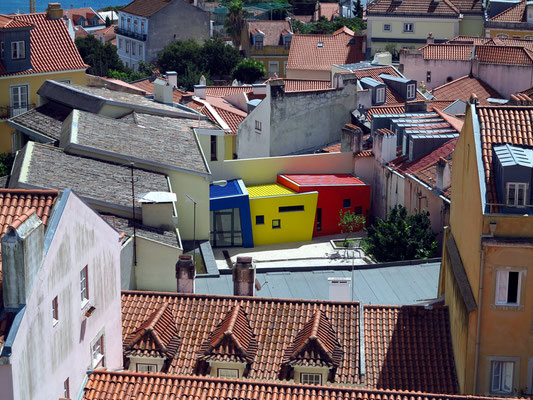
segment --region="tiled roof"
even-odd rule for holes
[[[176,232],[162,228],[158,228],[142,225],[139,221],[135,221],[135,234],[139,237],[141,237],[168,245],[174,247],[178,248],[178,242]],[[132,237],[134,232],[133,220],[116,216],[115,215],[101,214],[102,219],[103,218],[120,233],[124,233],[127,237]]]
[[[473,44],[477,45],[484,44],[491,42],[492,42],[492,38],[487,37],[471,36],[458,36],[454,38],[445,42],[447,44]]]
[[[0,62],[0,75],[22,75],[26,74],[39,73],[86,69],[88,67],[83,61],[76,47],[69,34],[65,24],[62,19],[51,20],[47,18],[46,13],[37,13],[33,14],[23,14],[12,16],[13,19],[22,23],[30,24],[34,27],[30,32],[31,60],[31,69],[13,73],[8,73]]]
[[[224,97],[230,95],[242,93],[251,93],[253,90],[252,86],[206,86],[206,96],[215,97]]]
[[[517,4],[490,18],[489,21],[502,22],[527,22],[527,9],[526,5],[527,1],[523,0]]]
[[[6,29],[19,28],[32,27],[33,25],[22,20],[16,19],[11,16],[4,15],[0,14],[0,30]]]
[[[291,31],[291,27],[289,21],[281,20],[256,20],[254,21],[247,21],[248,28],[248,32],[252,33],[255,31],[259,31],[264,34],[264,38],[263,42],[264,46],[277,46],[283,44],[281,36],[284,30]]]
[[[140,400],[156,399],[173,400],[196,400],[200,399],[217,400],[257,399],[272,400],[294,400],[298,399],[313,400],[415,400],[504,400],[504,398],[475,396],[449,395],[378,390],[357,388],[330,386],[314,386],[284,382],[259,382],[252,380],[242,380],[202,377],[173,376],[162,374],[127,372],[114,372],[103,370],[91,371],[86,382],[81,400],[109,400],[122,399],[129,400],[133,399]]]
[[[364,182],[357,178],[349,174],[305,174],[301,175],[293,174],[285,174],[279,176],[285,177],[293,181],[298,185],[305,186],[313,186],[346,185],[364,185]]]
[[[249,194],[249,198],[261,197],[274,196],[294,194],[297,193],[282,185],[275,183],[277,184],[268,184],[252,186],[248,186],[247,190]]]
[[[405,103],[402,104],[374,106],[369,109],[367,113],[368,120],[372,118],[372,115],[379,114],[400,114],[405,112]],[[428,110],[433,109],[437,109],[442,110],[452,104],[456,100],[432,100],[428,102]]]
[[[128,83],[131,85],[146,92],[147,95],[152,95],[154,90],[154,81],[149,78],[144,79]],[[193,93],[191,92],[183,91],[179,89],[173,89],[173,101],[176,103],[181,103],[184,96],[185,97],[192,97]],[[160,77],[157,78],[167,81],[167,79]]]
[[[528,147],[533,147],[533,130],[531,124],[533,120],[533,107],[517,106],[477,106],[477,114],[479,119],[481,135],[482,157],[485,174],[485,180],[487,188],[488,203],[498,203],[492,159],[493,145],[498,144],[507,144]]]
[[[459,36],[455,38],[446,42],[448,44],[465,44],[486,45],[509,46],[524,47],[533,50],[533,41],[529,40],[516,39],[508,38],[501,38],[495,37],[491,38],[483,37]]]
[[[331,70],[331,66],[334,64],[340,65],[358,62],[362,57],[360,50],[353,44],[354,36],[354,32],[346,28],[344,30],[340,30],[332,35],[306,35],[294,34],[292,40],[287,65],[287,69],[317,70]],[[318,43],[323,43],[320,47]]]
[[[424,59],[438,59],[461,60],[470,60],[472,55],[473,45],[469,44],[427,44],[420,49],[423,50],[423,55]]]
[[[165,7],[170,4],[172,0],[135,0],[123,7],[120,11],[131,14],[145,17],[149,17],[158,12]]]
[[[500,99],[503,97],[485,82],[478,78],[467,76],[462,77],[447,83],[432,90],[432,94],[438,99],[445,100],[461,100],[465,102],[469,99],[472,93],[475,93],[478,98],[484,104],[486,104],[488,98],[496,98]]]
[[[80,8],[76,8],[64,9],[63,12],[63,16],[65,16],[73,21],[73,23],[81,16],[85,17],[87,19],[92,18],[96,15],[97,15],[93,9],[89,7],[84,7]],[[98,15],[99,21],[100,19],[100,24],[104,24],[106,22]]]
[[[450,0],[453,5],[463,14],[483,14],[484,9],[483,6],[483,2],[480,0]]]
[[[206,96],[206,100],[205,101],[209,103],[214,110],[219,116],[230,128],[230,132],[234,134],[237,133],[238,125],[247,117],[247,112],[241,110],[233,105],[223,98]]]
[[[332,153],[337,152],[341,152],[341,143],[340,141],[338,142],[328,146],[321,149],[322,152]]]
[[[285,86],[285,92],[292,92],[313,91],[320,90],[331,89],[331,81],[312,80],[288,79],[284,78]]]
[[[324,16],[327,20],[331,21],[335,18],[334,17],[339,15],[339,4],[337,3],[325,3],[321,2],[320,4],[319,2],[319,8],[320,16]]]
[[[178,353],[170,363],[168,373],[192,375],[198,363],[199,351],[219,324],[237,304],[248,317],[250,329],[257,336],[257,352],[250,366],[248,378],[269,381],[288,378],[282,376],[285,351],[292,348],[297,336],[305,327],[320,312],[325,318],[320,317],[318,323],[323,324],[329,320],[331,330],[326,326],[320,326],[316,335],[322,340],[328,340],[324,347],[329,354],[335,353],[336,344],[330,341],[335,333],[343,353],[342,361],[334,371],[334,382],[339,383],[361,385],[371,388],[404,389],[441,393],[456,393],[458,389],[452,351],[447,308],[371,306],[365,311],[364,336],[360,330],[360,304],[353,302],[333,302],[207,295],[126,291],[122,295],[123,334],[125,338],[138,329],[150,315],[164,303],[168,303],[176,318],[179,337],[182,342]],[[361,336],[365,339],[366,374],[362,376],[360,345]]]
[[[439,2],[435,2],[432,0],[404,0],[400,2],[393,0],[377,0],[367,7],[366,12],[367,16],[376,15],[413,15],[436,16],[459,17],[459,9],[449,0],[444,0]]]
[[[482,63],[515,65],[533,65],[533,51],[526,47],[520,46],[486,44],[482,45],[462,44],[427,44],[419,49],[422,50],[424,59],[455,60],[467,61],[473,58],[477,59]]]

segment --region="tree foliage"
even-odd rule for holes
[[[14,160],[15,156],[15,153],[0,153],[0,176],[5,176],[10,174]]]
[[[224,27],[226,31],[232,39],[233,43],[235,47],[239,48],[241,41],[241,36],[247,15],[247,11],[243,9],[243,5],[242,1],[238,0],[232,0],[227,6],[228,12],[224,23]]]
[[[374,224],[367,229],[368,235],[362,242],[362,246],[366,253],[370,255],[378,262],[398,261],[403,260],[422,259],[436,256],[437,244],[435,240],[436,235],[431,231],[431,222],[429,218],[429,212],[424,211],[409,215],[406,208],[400,205],[391,209],[385,220],[378,218]]]
[[[354,18],[338,17],[331,21],[322,16],[317,22],[306,24],[299,21],[293,21],[293,29],[301,34],[331,34],[345,26],[354,31],[366,29],[366,25],[361,18]]]
[[[174,42],[168,45],[159,53],[157,63],[161,71],[176,71],[178,79],[178,86],[183,87],[191,91],[196,83],[197,85],[202,74],[207,78],[229,78],[234,68],[242,58],[237,49],[233,48],[220,39],[216,39],[207,41],[202,45],[192,40]]]
[[[237,65],[233,71],[233,78],[241,82],[246,83],[254,83],[266,75],[266,71],[265,67],[263,63],[257,60],[249,58],[250,59],[244,59]]]
[[[129,68],[123,68],[125,69],[121,71],[110,69],[108,73],[108,77],[124,81],[125,82],[130,82],[142,79],[147,77],[148,75],[137,72]]]
[[[75,43],[84,62],[90,66],[87,73],[99,76],[108,76],[110,70],[124,71],[124,66],[117,53],[117,48],[109,42],[104,44],[92,36],[88,36],[84,38],[79,37],[75,39]]]
[[[363,16],[363,7],[361,1],[362,0],[357,0],[353,12],[354,10],[354,16],[361,19]]]
[[[339,213],[339,221],[338,225],[341,229],[341,233],[346,233],[345,242],[348,238],[350,233],[354,232],[359,231],[364,228],[366,221],[365,217],[361,215],[356,214],[350,210],[343,211],[342,208]]]

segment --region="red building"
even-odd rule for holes
[[[371,188],[361,180],[349,174],[317,174],[301,175],[290,174],[286,175],[278,175],[277,182],[299,193],[317,191],[318,193],[318,199],[313,236],[319,236],[337,234],[342,232],[338,225],[339,221],[339,213],[341,209],[345,211],[349,210],[353,211],[357,214],[363,215],[368,220],[368,214],[370,206],[370,198]]]

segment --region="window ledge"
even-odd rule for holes
[[[493,304],[492,303],[491,308],[495,310],[506,311],[524,311],[524,305],[501,304]]]

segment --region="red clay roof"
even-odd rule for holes
[[[335,18],[333,17],[339,16],[339,4],[337,3],[319,3],[319,10],[320,16],[324,16],[327,20],[331,21]]]
[[[170,4],[172,0],[134,0],[128,4],[119,11],[121,11],[126,13],[145,17],[149,17],[158,12],[165,7]]]
[[[259,31],[264,34],[264,38],[263,43],[264,46],[275,46],[282,45],[282,40],[281,36],[283,31],[285,30],[289,32],[291,31],[291,27],[289,21],[281,20],[257,20],[255,21],[247,21],[248,28],[248,32],[251,34]]]
[[[521,46],[514,46],[487,44],[482,45],[462,44],[427,44],[419,49],[422,50],[424,59],[455,60],[460,60],[465,61],[474,58],[483,63],[515,65],[533,65],[533,51],[528,48]]]
[[[482,14],[484,9],[483,6],[483,2],[480,0],[450,0],[453,5],[463,14]]]
[[[0,30],[7,29],[19,28],[32,27],[33,25],[24,21],[16,19],[10,16],[0,14]]]
[[[331,82],[328,80],[313,80],[297,79],[293,79],[283,78],[285,86],[285,92],[292,92],[315,91],[322,90],[331,89]],[[271,80],[280,78],[270,78],[263,83],[267,83]]]
[[[363,56],[359,53],[361,49],[355,44],[350,44],[354,39],[354,32],[345,27],[337,31],[332,35],[306,35],[297,34],[293,35],[288,60],[287,69],[309,70],[325,70],[330,71],[333,64],[341,65],[358,62]],[[319,47],[319,43],[323,44]]]
[[[290,349],[296,337],[310,319],[319,311],[324,314],[337,336],[344,355],[340,364],[334,373],[334,381],[338,383],[364,385],[368,387],[378,387],[417,390],[435,393],[457,393],[457,387],[446,308],[401,307],[375,306],[364,312],[372,323],[365,324],[366,374],[362,375],[361,367],[360,336],[359,303],[277,299],[189,294],[124,291],[122,295],[123,337],[127,338],[141,326],[147,318],[164,303],[168,303],[177,321],[178,335],[182,342],[179,351],[170,363],[168,373],[192,375],[198,365],[199,351],[219,324],[238,303],[248,318],[250,328],[257,338],[257,352],[249,369],[248,378],[271,381],[286,378],[281,375],[285,351]]]
[[[97,370],[90,373],[83,392],[82,400],[112,400],[119,399],[130,400],[134,399],[139,400],[157,399],[166,400],[197,400],[201,399],[212,400],[262,399],[268,400],[415,400],[504,400],[503,398],[475,396],[447,395],[396,391],[387,391],[358,388],[331,386],[320,386],[297,384],[289,382],[259,382],[251,380],[204,377],[173,376],[164,374],[142,373],[126,371],[120,372],[114,372],[103,370]]]
[[[285,177],[289,179],[299,186],[322,186],[345,185],[365,185],[365,183],[359,179],[351,175],[347,174],[305,174],[301,175],[295,174],[284,174],[280,177]]]
[[[131,85],[146,92],[147,96],[153,94],[154,86],[154,81],[150,81],[150,77],[145,79],[129,83],[128,85]],[[181,103],[183,98],[186,97],[193,96],[192,92],[183,91],[178,89],[174,89],[173,94],[173,101],[177,103]],[[157,78],[162,80],[167,81],[167,79],[162,77]]]
[[[75,23],[77,19],[81,16],[85,17],[87,19],[92,18],[96,15],[98,15],[96,13],[92,8],[88,7],[84,7],[82,8],[78,8],[64,9],[63,12],[63,16],[65,16],[70,19]],[[98,18],[99,19],[101,24],[104,24],[105,22],[99,15]]]
[[[439,2],[435,2],[432,0],[404,0],[400,2],[395,0],[377,0],[367,7],[366,14],[369,15],[412,15],[437,16],[454,16],[459,17],[459,9],[449,0],[443,0]]]
[[[521,2],[514,6],[509,8],[498,14],[489,19],[489,21],[504,22],[527,22],[527,13],[526,0],[522,0]]]
[[[437,99],[444,100],[460,100],[467,102],[473,92],[474,92],[482,104],[487,104],[487,98],[497,98],[501,100],[502,96],[481,79],[469,76],[464,76],[433,89],[432,93]]]
[[[405,112],[405,103],[402,104],[374,106],[369,109],[367,113],[368,120],[371,120],[373,114],[400,114]],[[454,102],[456,100],[432,100],[428,102],[428,110],[435,109],[443,110]]]
[[[0,75],[20,75],[36,73],[55,72],[73,70],[82,70],[88,67],[83,61],[76,47],[69,34],[65,24],[61,19],[52,20],[48,19],[45,13],[37,13],[33,14],[24,14],[13,16],[16,21],[21,21],[35,26],[30,32],[31,60],[32,69],[8,74],[2,64],[0,64]]]
[[[206,96],[217,97],[223,97],[234,94],[245,93],[249,93],[253,92],[253,86],[206,86]]]
[[[511,145],[533,147],[533,131],[531,127],[531,121],[533,121],[533,107],[529,106],[476,106],[477,114],[479,119],[481,135],[482,157],[484,166],[488,200],[489,203],[498,203],[492,159],[492,147],[496,144],[507,144]],[[497,209],[493,207],[491,213]]]
[[[438,59],[461,60],[470,60],[472,55],[473,45],[467,44],[427,44],[421,48],[423,55],[424,59]]]
[[[533,41],[529,40],[506,38],[507,39],[495,37],[491,38],[483,37],[459,36],[455,38],[446,42],[446,44],[464,44],[487,45],[507,46],[524,47],[533,50]]]

